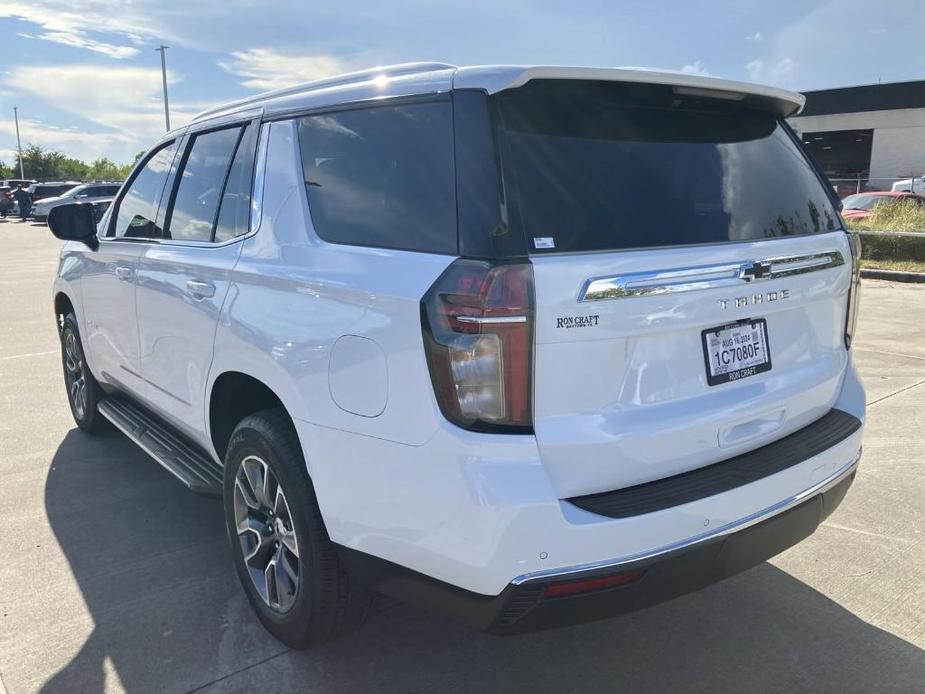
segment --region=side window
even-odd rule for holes
[[[166,218],[164,238],[170,239],[206,242],[211,241],[223,188],[241,131],[241,127],[234,127],[195,135],[192,139],[177,177],[176,189]]]
[[[117,237],[136,238],[160,238],[161,232],[157,227],[155,221],[158,204],[177,149],[177,142],[173,141],[163,147],[153,155],[135,177],[119,204],[115,214],[115,221],[110,235]]]
[[[223,242],[247,233],[249,226],[251,195],[255,162],[257,137],[258,128],[248,124],[238,145],[222,197],[219,214],[214,236],[215,242]]]
[[[299,135],[304,176],[313,226],[321,238],[338,243],[452,254],[457,251],[456,199],[451,105],[449,101],[433,101],[401,105],[373,107],[304,117],[299,122]]]

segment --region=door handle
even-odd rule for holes
[[[128,281],[132,279],[134,274],[134,269],[129,266],[117,266],[115,269],[115,273],[118,279],[124,281]]]
[[[187,293],[197,299],[213,298],[216,290],[214,284],[209,282],[193,281],[188,281],[186,285]]]

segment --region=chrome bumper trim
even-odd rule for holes
[[[650,550],[612,559],[572,566],[537,571],[519,575],[510,582],[515,586],[534,581],[559,578],[594,570],[616,568],[628,564],[660,557],[711,540],[737,532],[784,512],[809,498],[832,488],[857,469],[863,451],[859,450],[853,459],[834,473],[811,487],[768,507],[720,527],[683,540]]]

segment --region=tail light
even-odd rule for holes
[[[845,331],[845,347],[850,349],[855,331],[857,321],[859,300],[861,247],[859,234],[847,232],[852,261],[851,283],[849,289]]]
[[[436,397],[442,412],[451,422],[470,430],[515,433],[532,433],[532,353],[534,306],[533,273],[530,263],[498,264],[460,258],[441,275],[422,300],[422,323],[427,360]]]

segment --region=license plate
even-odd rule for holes
[[[724,325],[702,331],[702,337],[708,385],[712,386],[742,379],[771,369],[771,359],[768,345],[767,326],[765,319],[750,319]]]

